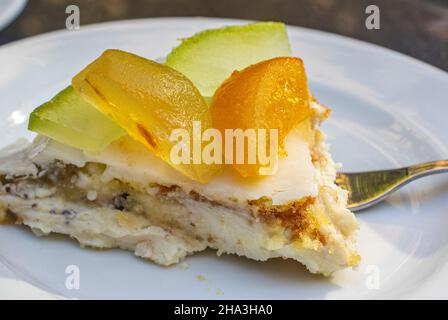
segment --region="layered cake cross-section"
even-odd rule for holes
[[[28,226],[39,236],[57,233],[76,239],[83,247],[124,249],[162,265],[177,264],[188,255],[211,248],[219,254],[228,253],[262,261],[274,258],[292,259],[301,262],[312,272],[327,275],[347,267],[355,267],[360,260],[356,247],[358,224],[353,214],[346,207],[348,193],[334,184],[337,167],[329,153],[320,125],[330,114],[330,109],[320,104],[309,92],[302,60],[291,56],[284,25],[279,23],[257,23],[205,31],[183,41],[162,64],[119,50],[108,50],[73,78],[71,85],[51,100],[34,110],[30,117],[29,128],[39,134],[32,142],[22,139],[2,150],[0,156],[0,220],[4,223],[16,223]],[[250,162],[250,145],[260,128],[264,133],[276,128],[276,135],[269,138],[265,153],[273,155],[269,164],[260,160],[260,145],[255,143],[255,161]],[[231,129],[242,134],[242,161],[235,161],[239,150],[226,140],[222,146],[214,142]],[[203,158],[206,149],[214,162]],[[173,130],[181,130],[174,141],[172,136]],[[201,150],[197,158],[193,150]],[[278,146],[273,143],[274,136],[278,141]]]

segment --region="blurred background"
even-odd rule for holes
[[[17,8],[18,13],[7,22],[0,34],[0,45],[31,36],[50,31],[65,28],[66,13],[65,8],[72,4],[79,6],[81,14],[81,26],[94,23],[115,20],[172,16],[192,16],[225,17],[255,20],[269,20],[282,21],[289,24],[331,32],[371,42],[406,54],[448,71],[448,0],[279,0],[28,0],[0,0],[0,18],[8,10],[1,7],[12,1],[19,8],[21,3],[26,3],[23,10]],[[369,30],[365,27],[366,7],[373,4],[380,8],[380,30]]]

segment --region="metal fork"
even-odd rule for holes
[[[416,179],[429,175],[448,172],[448,160],[441,160],[439,161],[429,162],[401,168],[395,169],[377,171],[346,173],[337,173],[336,183],[341,187],[349,191],[348,208],[353,211],[358,211],[374,205],[380,202],[396,190],[408,183]]]

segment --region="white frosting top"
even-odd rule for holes
[[[25,175],[33,175],[37,174],[37,169],[30,159],[29,155],[31,150],[30,147],[30,143],[27,139],[21,138],[14,143],[0,150],[0,175],[13,175],[18,176]]]
[[[242,178],[233,168],[226,166],[222,173],[206,184],[194,181],[183,175],[159,158],[147,150],[139,143],[127,138],[126,143],[118,141],[112,144],[99,154],[88,153],[39,136],[33,144],[34,148],[44,150],[33,156],[33,162],[44,164],[56,159],[82,167],[87,162],[95,162],[107,164],[103,177],[105,181],[116,178],[122,181],[135,182],[145,184],[156,183],[167,186],[174,185],[181,186],[186,192],[195,191],[209,199],[216,201],[234,199],[241,201],[258,199],[262,197],[270,197],[274,204],[284,204],[308,196],[317,196],[318,186],[316,170],[312,163],[308,140],[304,129],[300,127],[290,133],[285,140],[285,149],[288,155],[279,159],[278,171],[273,175],[253,178]],[[45,148],[37,147],[45,143]]]

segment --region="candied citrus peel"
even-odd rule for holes
[[[257,63],[239,71],[234,71],[230,77],[222,83],[213,96],[211,107],[213,126],[221,131],[221,135],[225,136],[225,129],[278,129],[278,137],[279,153],[283,152],[284,139],[293,128],[313,114],[310,107],[310,95],[303,63],[301,59],[290,57],[279,57]],[[264,167],[259,162],[252,164],[245,163],[232,165],[243,177],[264,175],[260,168]],[[246,147],[245,159],[248,159]]]
[[[72,84],[75,89],[84,99],[113,120],[131,136],[173,167],[191,179],[204,183],[208,181],[219,172],[219,165],[195,164],[176,164],[171,161],[170,156],[171,149],[176,142],[170,141],[170,137],[172,130],[180,128],[186,129],[192,137],[193,131],[193,121],[200,121],[202,132],[211,126],[211,115],[208,107],[198,90],[189,79],[179,72],[169,67],[127,52],[116,50],[107,50],[101,56],[73,78]]]

